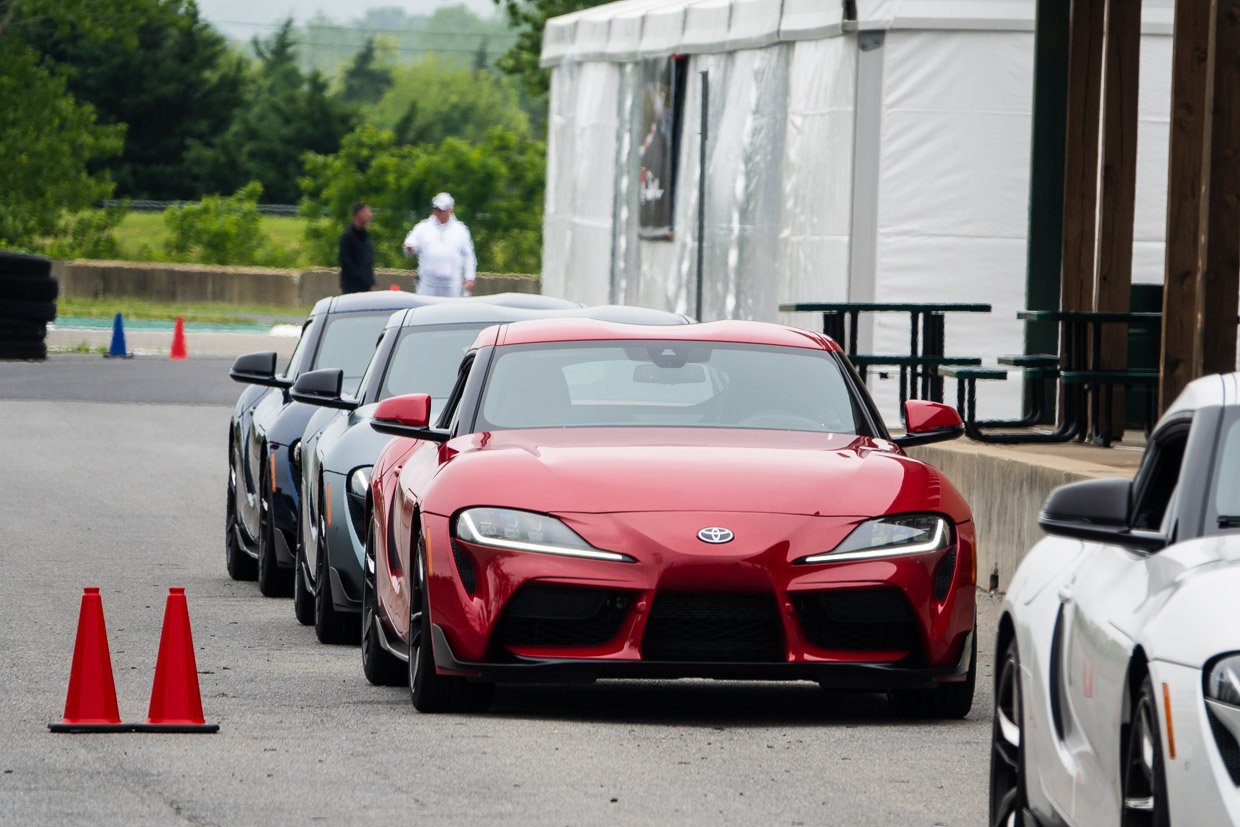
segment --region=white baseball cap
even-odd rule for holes
[[[433,197],[431,202],[434,209],[445,210],[450,210],[454,209],[454,200],[450,194],[446,192],[440,192]]]

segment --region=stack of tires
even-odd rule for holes
[[[51,264],[48,258],[0,251],[0,360],[42,360],[46,358],[46,325],[55,318],[58,283],[50,276]]]

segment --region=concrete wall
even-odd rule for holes
[[[161,302],[217,302],[237,304],[256,304],[308,308],[319,299],[339,293],[339,270],[326,268],[306,270],[185,264],[79,260],[54,262],[52,275],[60,282],[60,295],[97,298],[126,297]],[[540,277],[517,274],[480,273],[474,292],[477,296],[502,292],[540,293]],[[381,269],[376,272],[377,283],[385,289],[393,283],[410,292],[416,286],[416,275],[409,270]]]
[[[982,444],[963,440],[909,449],[909,454],[940,469],[971,505],[976,525],[978,548],[978,579],[980,587],[1006,589],[1017,566],[1026,552],[1044,536],[1037,524],[1037,517],[1048,494],[1057,486],[1085,479],[1120,476],[1132,478],[1141,453],[1076,445],[1054,446],[1002,446]]]

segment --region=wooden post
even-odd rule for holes
[[[1171,117],[1168,162],[1168,195],[1165,257],[1165,277],[1161,343],[1160,410],[1165,410],[1192,378],[1202,374],[1195,351],[1197,338],[1197,291],[1204,231],[1204,162],[1209,130],[1208,73],[1212,0],[1177,0],[1175,7],[1173,52]]]
[[[1098,239],[1098,270],[1093,292],[1093,310],[1127,312],[1130,307],[1131,276],[1138,123],[1138,96],[1141,8],[1141,0],[1107,0],[1105,22],[1101,182],[1101,204]],[[1124,369],[1127,365],[1127,330],[1122,324],[1103,327],[1100,366],[1106,369]],[[1122,434],[1124,427],[1124,406],[1122,391],[1117,388],[1114,397],[1115,418],[1110,427],[1113,433]]]
[[[1211,121],[1206,203],[1206,245],[1197,298],[1199,324],[1196,354],[1203,374],[1234,371],[1236,366],[1237,314],[1240,283],[1240,115],[1236,108],[1240,102],[1240,0],[1215,0],[1211,57]]]
[[[1104,20],[1104,3],[1097,0],[1073,0],[1069,44],[1068,109],[1067,113],[1061,297],[1062,308],[1066,310],[1087,310],[1092,308],[1094,283],[1100,98],[1102,75]]]

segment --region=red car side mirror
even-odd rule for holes
[[[431,397],[427,394],[410,394],[388,398],[379,403],[373,415],[373,419],[386,421],[399,425],[416,428],[426,428],[429,424],[431,405]]]
[[[893,439],[901,448],[958,438],[964,433],[963,423],[958,412],[950,406],[939,403],[921,400],[907,400],[905,404],[906,433]]]
[[[376,408],[370,423],[373,430],[384,434],[443,443],[451,437],[451,430],[432,428],[429,424],[431,409],[431,397],[427,394],[410,394],[382,400]]]
[[[923,434],[949,428],[963,428],[963,423],[959,414],[953,407],[939,403],[921,400],[908,400],[905,404],[905,416],[907,424],[907,434]]]

